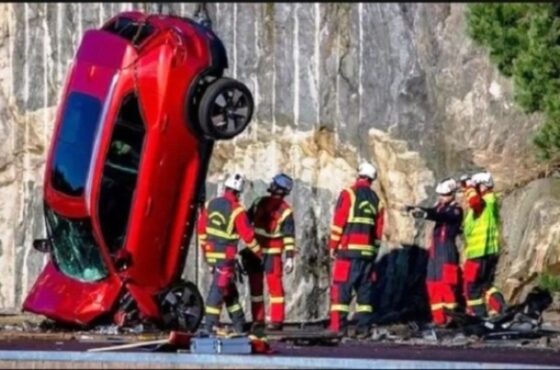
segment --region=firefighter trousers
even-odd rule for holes
[[[218,325],[221,312],[222,305],[224,302],[235,331],[240,332],[244,332],[245,318],[244,313],[239,302],[239,294],[235,282],[235,268],[232,266],[218,267],[214,270],[213,278],[206,302],[206,326],[208,331],[212,331],[212,329]]]
[[[348,320],[349,307],[352,296],[352,292],[356,291],[356,309],[355,316],[357,319],[358,330],[367,329],[371,322],[373,314],[373,291],[375,278],[374,265],[374,260],[362,258],[345,259],[338,257],[334,263],[331,290],[330,324],[329,329],[335,332],[343,331],[347,328]]]
[[[253,322],[258,323],[264,323],[265,319],[264,292],[264,280],[266,280],[269,296],[269,306],[270,322],[274,324],[282,324],[285,318],[284,305],[284,292],[282,280],[283,274],[282,258],[280,254],[265,255],[263,262],[264,267],[251,269],[249,276],[249,280],[251,296],[251,307]]]
[[[446,310],[453,310],[457,308],[459,294],[459,265],[455,262],[442,260],[439,258],[429,258],[428,263],[426,285],[429,299],[432,318],[433,323],[437,325],[446,325],[450,319],[446,313]]]
[[[467,308],[467,313],[480,317],[491,316],[502,314],[506,307],[505,299],[499,290],[493,286],[493,281],[498,260],[498,256],[493,255],[471,259],[467,259],[464,265],[463,272],[464,290]]]

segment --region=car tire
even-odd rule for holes
[[[200,101],[198,116],[200,127],[206,136],[216,140],[230,139],[239,134],[246,128],[252,117],[254,106],[253,98],[249,89],[242,83],[236,80],[229,78],[218,78],[207,87]]]
[[[175,284],[164,293],[160,300],[160,307],[164,329],[181,331],[195,333],[199,326],[204,315],[204,302],[201,293],[195,284],[191,282],[181,280]]]

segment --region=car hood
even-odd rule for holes
[[[86,326],[101,316],[110,312],[121,292],[123,284],[118,276],[110,274],[106,279],[96,282],[82,282],[68,277],[57,270],[52,261],[49,262],[35,282],[23,305],[23,310],[46,316],[57,321]]]

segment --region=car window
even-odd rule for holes
[[[102,233],[106,243],[112,253],[123,246],[134,193],[136,186],[139,167],[145,133],[145,126],[141,115],[136,94],[130,94],[124,98],[118,113],[112,133],[108,151],[105,160],[102,177],[99,201],[99,216]]]
[[[55,264],[61,272],[68,276],[81,281],[90,282],[97,281],[107,277],[108,271],[105,265],[98,245],[93,237],[91,223],[89,218],[77,219],[72,219],[64,217],[56,213],[46,205],[45,207],[47,229],[52,248],[52,254]]]
[[[61,126],[54,151],[54,157],[52,163],[52,184],[55,189],[71,196],[82,196],[85,186],[96,132],[99,122],[99,117],[101,109],[101,101],[91,96],[77,92],[72,92],[68,97],[62,118]]]
[[[110,32],[128,40],[134,45],[137,46],[139,45],[151,35],[154,33],[154,27],[148,23],[142,22],[137,22],[129,18],[123,17],[118,17],[115,21],[108,24],[102,29],[109,32]]]

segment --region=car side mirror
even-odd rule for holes
[[[33,242],[33,248],[38,251],[43,253],[47,253],[51,251],[51,245],[48,239],[35,239]]]

